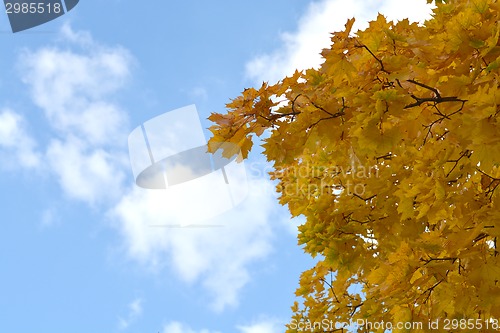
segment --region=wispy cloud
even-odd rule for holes
[[[118,325],[120,330],[125,330],[127,329],[142,316],[143,310],[143,300],[139,298],[137,298],[128,305],[128,314],[124,317],[119,317],[118,320]]]
[[[202,86],[196,86],[191,90],[189,94],[192,98],[202,100],[200,101],[204,101],[207,100],[209,95],[208,92],[207,88],[206,88]]]
[[[92,204],[108,199],[117,198],[120,194],[125,176],[120,159],[110,152],[100,147],[90,146],[83,140],[70,136],[62,140],[53,139],[47,149],[47,161],[51,167],[51,171],[57,175],[60,184],[63,190],[72,198],[79,199]]]
[[[41,214],[41,221],[40,226],[43,228],[48,228],[53,226],[57,224],[59,221],[57,210],[56,210],[52,208],[46,208]]]
[[[36,149],[36,144],[33,138],[29,134],[26,128],[26,122],[23,116],[10,109],[0,110],[0,156],[5,155],[5,158],[2,158],[2,164],[0,168],[15,168],[18,164],[23,168],[35,168],[39,166],[41,162],[41,155]]]
[[[163,333],[222,333],[218,331],[212,331],[207,329],[195,330],[188,326],[188,325],[175,321],[173,321],[165,325],[163,329]]]

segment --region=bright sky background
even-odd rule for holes
[[[346,0],[203,1],[176,1],[82,0],[71,12],[53,21],[25,32],[12,34],[5,13],[0,14],[0,208],[0,332],[48,332],[281,333],[289,319],[300,272],[312,265],[312,261],[296,244],[296,221],[291,221],[287,210],[279,205],[265,173],[269,168],[256,150],[246,163],[250,194],[241,205],[215,218],[225,228],[203,229],[152,228],[148,225],[165,223],[174,209],[195,209],[196,202],[162,202],[153,192],[135,187],[128,154],[127,138],[132,129],[161,113],[195,103],[205,129],[211,125],[205,118],[212,112],[223,112],[225,104],[245,88],[267,80],[273,83],[296,68],[303,69],[320,64],[319,51],[329,45],[329,33],[341,29],[349,17],[357,17],[357,28],[362,27],[380,11],[393,19],[407,17],[415,21],[428,17],[430,10],[425,0]]]

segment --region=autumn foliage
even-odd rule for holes
[[[493,323],[500,321],[500,259],[497,239],[500,235],[500,3],[495,0],[451,0],[437,4],[432,18],[421,25],[407,21],[389,22],[381,14],[365,31],[351,32],[354,19],[347,22],[345,30],[333,34],[331,48],[323,51],[324,62],[320,68],[296,73],[273,85],[265,83],[259,89],[249,88],[228,104],[227,114],[212,114],[210,149],[215,150],[228,142],[237,144],[245,158],[252,146],[252,137],[268,132],[263,146],[266,157],[275,166],[270,178],[277,180],[280,204],[287,205],[292,216],[305,215],[306,221],[299,229],[299,244],[310,254],[318,258],[317,265],[303,273],[296,293],[301,301],[293,305],[294,316],[287,332],[301,332],[293,323],[348,322],[424,323],[407,330],[394,326],[393,331],[429,332],[427,322],[439,320],[439,327],[432,332],[494,332]],[[384,332],[384,328],[358,325],[354,328],[360,332]],[[226,145],[225,155],[237,153],[232,145]],[[444,328],[446,322],[463,326]],[[331,331],[318,326],[312,332]]]

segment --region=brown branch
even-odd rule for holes
[[[455,96],[449,97],[428,97],[424,98],[418,97],[412,94],[411,96],[416,102],[405,106],[404,109],[413,108],[411,107],[419,106],[424,103],[427,102],[432,102],[436,104],[447,102],[461,102],[465,103],[467,101],[465,100],[459,99],[459,98]]]
[[[361,43],[360,43],[356,40],[359,44],[359,45],[354,46],[356,47],[363,48],[367,50],[375,60],[379,63],[381,67],[381,71],[386,72],[384,73],[390,74],[385,68],[383,63],[369,48],[365,45]]]
[[[500,181],[500,178],[496,178],[490,175],[478,168],[476,168],[477,171],[484,175],[493,180]]]
[[[359,195],[355,193],[351,194],[355,197],[356,197],[366,202],[367,201],[369,201],[377,196],[376,194],[371,196],[367,198],[364,198]]]
[[[345,104],[345,100],[343,96],[342,99],[342,105],[341,109],[337,112],[336,113],[332,113],[328,111],[322,107],[313,102],[308,96],[304,97],[308,98],[311,104],[318,109],[328,114],[330,116],[328,117],[321,118],[312,124],[308,126],[308,130],[315,126],[320,122],[324,120],[334,119],[335,118],[341,117],[346,114],[345,113],[344,111],[346,107]]]
[[[337,296],[336,295],[335,291],[333,289],[332,283],[330,283],[323,278],[319,279],[326,284],[327,284],[331,291],[334,297],[336,302],[339,303],[340,303]],[[333,281],[332,272],[330,272],[330,277],[331,281]]]
[[[435,97],[418,97],[414,95],[409,95],[416,101],[413,103],[405,106],[404,109],[413,108],[411,107],[419,106],[424,103],[429,102],[434,103],[434,106],[441,103],[450,102],[462,102],[462,107],[457,111],[447,116],[449,116],[458,112],[461,111],[466,100],[459,99],[457,96],[448,96],[442,97],[437,89],[424,84],[412,79],[406,81],[426,89],[434,93]]]
[[[377,164],[380,159],[387,160],[391,160],[393,156],[392,153],[388,153],[388,154],[383,155],[375,158],[377,162]]]
[[[410,79],[406,81],[409,82],[434,92],[437,98],[441,98],[441,96],[438,90],[437,89],[424,84],[419,82],[412,79]]]
[[[270,115],[272,116],[270,117],[266,117],[262,115],[259,114],[259,116],[266,120],[270,122],[273,122],[283,117],[292,116],[298,115],[302,112],[298,111],[296,112],[291,112],[283,114],[274,113]]]
[[[473,241],[473,243],[476,243],[490,236],[489,234],[485,233],[480,233]]]
[[[469,158],[470,157],[472,152],[470,150],[466,150],[458,157],[460,158],[453,160],[449,160],[445,162],[450,163],[454,163],[454,164],[451,170],[447,173],[445,177],[447,178],[453,171],[457,166],[461,159],[465,157]]]
[[[455,257],[449,257],[437,258],[429,257],[429,259],[421,259],[421,260],[426,263],[423,265],[426,265],[433,261],[450,261],[454,262],[459,258]]]
[[[438,285],[442,283],[445,279],[444,278],[442,279],[436,283],[431,287],[426,290],[422,295],[422,296],[428,293],[427,297],[426,298],[423,303],[426,303],[427,301],[430,297],[432,292]]]
[[[490,179],[490,183],[485,187],[485,193],[489,196],[490,202],[491,200],[495,190],[500,186],[500,178],[496,178],[490,175],[478,168],[475,169],[478,171],[484,176]]]

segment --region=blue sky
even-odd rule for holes
[[[329,32],[341,29],[349,17],[356,16],[359,29],[379,11],[394,19],[407,17],[420,21],[430,12],[424,0],[398,1],[355,0],[223,2],[219,1],[147,2],[82,0],[71,12],[51,22],[24,32],[11,34],[6,14],[0,15],[0,176],[1,223],[0,242],[0,332],[144,332],[185,333],[280,333],[289,317],[300,273],[312,265],[312,261],[296,244],[296,225],[301,221],[291,221],[286,209],[278,205],[272,184],[266,176],[267,165],[257,149],[245,163],[248,195],[241,204],[213,218],[213,223],[225,224],[223,228],[201,229],[179,228],[154,228],[150,226],[182,218],[180,213],[198,209],[200,201],[173,196],[165,201],[157,191],[135,187],[126,140],[132,130],[152,118],[174,109],[195,103],[204,129],[211,125],[206,119],[211,112],[223,112],[225,104],[245,88],[266,81],[274,82],[285,75],[320,63],[319,52],[329,44]]]

